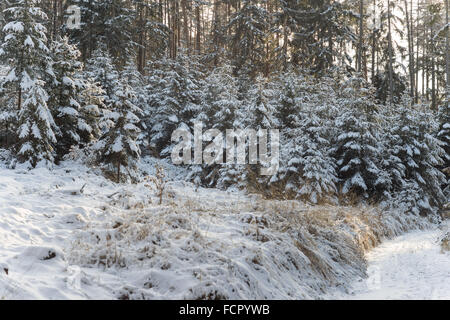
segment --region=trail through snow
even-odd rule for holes
[[[354,284],[352,294],[340,296],[339,299],[346,299],[369,300],[373,299],[392,300],[404,299],[409,300],[450,299],[450,253],[442,253],[438,241],[443,230],[436,229],[431,231],[412,232],[392,240],[385,242],[367,255],[369,264],[368,271],[369,279],[361,279]],[[443,228],[448,228],[448,224]]]

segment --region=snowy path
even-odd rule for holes
[[[352,294],[338,297],[341,299],[355,299],[359,300],[374,299],[392,300],[403,299],[411,300],[416,299],[450,299],[450,253],[445,254],[441,253],[437,240],[442,233],[442,230],[435,230],[410,233],[390,241],[387,241],[369,253],[367,257],[369,262],[368,279],[361,280],[354,285]]]

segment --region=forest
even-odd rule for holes
[[[96,155],[95,161],[118,182],[139,182],[136,164],[143,155],[168,159],[174,144],[170,134],[179,127],[191,129],[196,121],[223,131],[230,128],[280,129],[281,164],[277,174],[269,177],[260,176],[256,165],[190,165],[188,179],[201,186],[224,188],[235,187],[278,199],[301,199],[311,203],[400,203],[405,210],[423,214],[437,212],[448,200],[448,168],[450,164],[449,63],[448,0],[390,0],[384,1],[352,0],[101,0],[5,0],[1,2],[0,99],[0,146],[11,151],[19,163],[32,167],[57,164],[76,148]]]
[[[450,93],[449,0],[0,0],[0,300],[85,300],[192,300],[162,307],[165,315],[180,318],[200,300],[450,299]],[[275,318],[287,304],[269,314]],[[304,307],[293,305],[296,314]],[[211,317],[222,315],[208,310]],[[237,137],[228,133],[244,133]]]

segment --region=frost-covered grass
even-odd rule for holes
[[[346,292],[351,281],[365,275],[366,265],[364,253],[378,244],[382,239],[397,236],[408,230],[430,226],[428,222],[415,216],[381,212],[372,207],[359,207],[309,206],[297,201],[268,201],[254,195],[200,188],[181,180],[185,174],[182,169],[172,167],[167,163],[148,158],[142,160],[141,169],[154,176],[156,164],[164,167],[168,178],[161,206],[154,186],[146,180],[135,185],[117,184],[104,178],[98,168],[90,168],[73,161],[66,161],[51,171],[43,168],[31,170],[10,170],[0,166],[0,298],[11,299],[270,299],[318,299],[327,297],[327,293],[336,290]]]

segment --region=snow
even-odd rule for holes
[[[151,158],[143,158],[140,164],[143,175],[154,176],[156,166],[162,166],[167,176],[163,204],[159,205],[156,187],[149,179],[135,185],[117,184],[104,178],[99,170],[68,159],[52,170],[43,167],[28,171],[19,166],[14,170],[7,169],[0,153],[0,299],[205,299],[210,298],[245,299],[323,299],[326,292],[345,291],[351,281],[364,276],[365,265],[360,246],[372,246],[376,243],[375,234],[395,235],[408,228],[407,217],[386,216],[381,223],[379,214],[366,208],[309,207],[297,201],[266,201],[258,196],[214,189],[204,189],[183,181],[188,173],[185,169]],[[448,274],[436,274],[436,283],[444,283]],[[420,220],[414,220],[409,224],[420,225]],[[447,260],[440,260],[439,264],[442,268]]]
[[[368,266],[368,279],[361,279],[353,285],[352,294],[337,296],[341,299],[374,300],[422,300],[435,299],[450,300],[450,253],[442,252],[438,240],[443,233],[438,227],[437,230],[413,232],[385,242],[367,254]]]
[[[18,21],[14,21],[7,24],[6,25],[3,29],[4,32],[12,31],[18,33],[23,32],[24,28],[24,24],[22,22]]]

